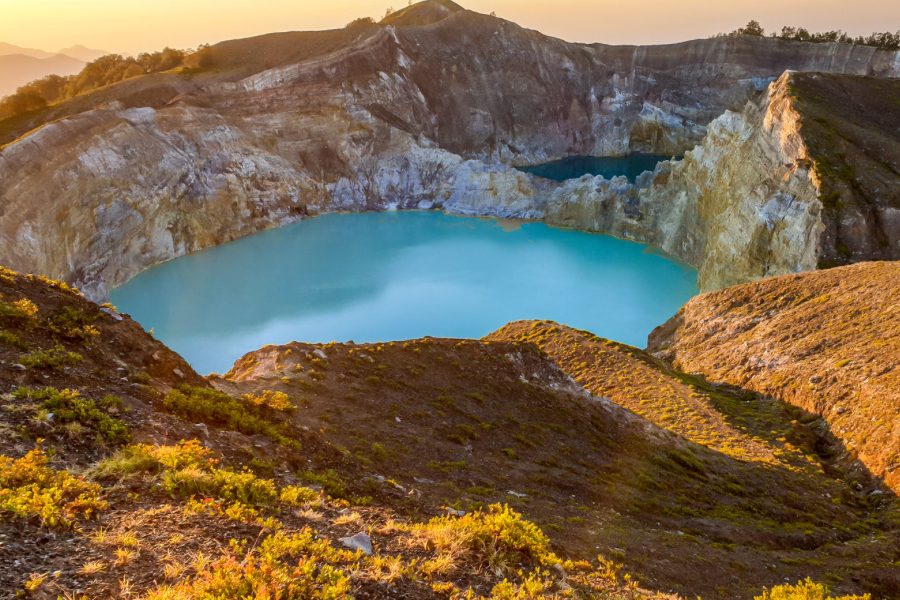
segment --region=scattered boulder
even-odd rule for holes
[[[352,550],[361,550],[365,555],[370,555],[373,553],[373,549],[371,537],[363,532],[360,532],[352,536],[343,538],[340,539],[341,544],[345,547]]]

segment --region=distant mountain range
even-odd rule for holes
[[[22,47],[0,41],[0,97],[10,94],[24,84],[51,74],[55,74],[64,76],[78,73],[86,63],[104,55],[109,52],[78,45],[62,49],[55,53],[37,49]]]

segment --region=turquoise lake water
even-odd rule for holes
[[[633,182],[637,176],[646,171],[653,171],[659,162],[673,158],[667,155],[661,155],[634,153],[626,156],[616,157],[574,156],[551,162],[518,168],[523,171],[537,176],[556,181],[578,178],[586,174],[595,176],[601,175],[608,179],[618,176],[623,175]]]
[[[383,341],[422,337],[480,337],[515,319],[550,319],[643,348],[649,332],[674,314],[696,292],[696,270],[650,252],[645,246],[600,235],[552,228],[540,223],[516,223],[452,216],[430,211],[325,215],[262,233],[153,267],[111,292],[111,301],[179,353],[201,373],[227,371],[237,358],[264,345],[300,341]]]

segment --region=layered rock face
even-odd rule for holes
[[[755,279],[867,259],[900,259],[900,123],[896,100],[900,98],[900,81],[788,72],[772,84],[759,101],[750,101],[741,112],[728,111],[712,122],[702,143],[687,153],[682,160],[663,163],[632,185],[623,179],[584,178],[568,182],[554,192],[544,214],[547,222],[601,232],[650,243],[699,268],[699,288],[711,290]],[[880,111],[870,104],[887,104],[893,100],[895,104]]]
[[[94,299],[152,264],[323,211],[440,207],[451,212],[534,218],[648,241],[701,268],[704,289],[765,274],[815,267],[813,205],[787,197],[808,198],[800,167],[792,168],[793,186],[783,193],[754,191],[770,222],[747,241],[729,228],[759,217],[727,207],[733,195],[721,194],[721,161],[743,152],[732,148],[732,138],[754,138],[754,115],[776,113],[762,106],[720,119],[693,157],[631,190],[620,181],[558,186],[516,171],[511,165],[539,162],[572,154],[622,154],[633,150],[680,154],[705,138],[708,123],[727,109],[738,110],[788,68],[891,77],[900,74],[898,54],[860,47],[790,43],[772,39],[720,38],[659,47],[617,47],[571,44],[442,1],[421,3],[383,24],[326,32],[277,34],[219,44],[198,55],[196,68],[129,80],[0,127],[6,145],[0,148],[0,261],[25,271],[43,273],[75,283]],[[776,148],[754,158],[769,187],[782,185],[770,167]],[[692,184],[691,176],[708,190],[707,202],[682,191]],[[673,187],[659,185],[668,176]]]
[[[742,112],[727,112],[712,123],[703,142],[678,161],[665,162],[630,186],[624,179],[610,181],[592,178],[571,181],[554,192],[546,214],[547,222],[599,231],[651,243],[699,268],[700,289],[713,289],[774,274],[816,269],[818,257],[819,238],[824,228],[817,186],[810,172],[811,161],[800,130],[800,120],[787,91],[793,76],[786,74],[772,85],[761,101],[748,103]]]

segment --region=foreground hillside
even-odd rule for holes
[[[639,350],[548,322],[516,322],[483,340],[424,339],[382,344],[298,344],[265,348],[244,357],[226,375],[205,381],[127,317],[88,302],[64,285],[3,270],[0,279],[0,421],[4,429],[0,469],[0,590],[46,598],[69,594],[94,598],[125,596],[154,598],[235,597],[279,588],[301,598],[563,597],[648,598],[672,591],[690,597],[752,598],[765,587],[810,576],[841,592],[893,597],[900,589],[896,568],[899,526],[896,498],[872,480],[843,472],[828,449],[838,443],[814,413],[755,393],[682,373]],[[865,357],[871,338],[836,340],[846,352]],[[885,297],[872,295],[870,305],[884,313]],[[873,281],[892,275],[872,271]]]
[[[864,80],[846,88],[850,96],[874,96],[865,82],[900,76],[898,52],[844,44],[813,44],[758,37],[736,36],[649,47],[571,44],[444,1],[432,0],[414,5],[380,23],[357,22],[337,31],[280,33],[216,44],[193,55],[181,66],[85,91],[68,100],[0,122],[0,261],[9,266],[66,280],[101,302],[111,288],[158,262],[322,212],[438,207],[454,213],[533,218],[644,241],[700,268],[700,287],[705,290],[771,275],[815,268],[822,258],[838,262],[897,257],[896,218],[880,178],[865,184],[868,210],[857,214],[851,229],[836,230],[852,210],[821,211],[807,155],[780,146],[780,114],[794,115],[790,99],[770,110],[769,98],[783,98],[782,87],[768,87],[788,70],[832,73]],[[590,178],[559,185],[514,168],[572,155],[621,155],[636,151],[680,156],[700,144],[684,161],[667,162],[638,185]],[[898,123],[898,104],[887,100],[878,104],[884,123]],[[847,132],[857,122],[853,111],[842,114],[838,131]],[[875,162],[891,149],[883,144],[866,149]],[[848,104],[840,94],[822,104],[826,107]]]
[[[115,311],[90,304],[65,285],[4,270],[0,274],[0,427],[0,597],[76,598],[144,597],[153,599],[267,597],[300,598],[445,598],[471,589],[471,597],[513,598],[565,589],[571,594],[617,598],[663,598],[629,584],[612,562],[597,562],[594,552],[578,563],[557,556],[545,534],[508,507],[498,505],[463,514],[422,499],[409,480],[401,484],[377,475],[373,464],[329,443],[308,418],[302,398],[267,392],[241,397],[217,393],[183,361]]]
[[[872,474],[883,479],[895,492],[900,490],[900,304],[900,262],[862,264],[801,275],[787,276],[731,288],[692,299],[673,319],[656,330],[650,337],[650,351],[686,372],[700,373],[712,380],[765,394],[822,417],[818,426],[832,432],[843,445],[832,450],[838,462],[849,463],[856,459]]]

